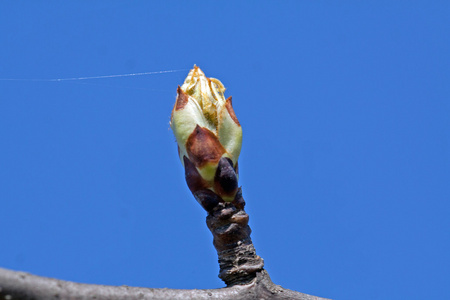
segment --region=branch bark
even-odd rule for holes
[[[172,300],[203,299],[234,299],[238,300],[245,299],[273,299],[326,300],[326,299],[301,293],[283,288],[273,283],[265,270],[259,272],[253,281],[249,284],[217,289],[206,289],[202,290],[196,289],[191,290],[156,288],[146,288],[123,286],[108,286],[102,285],[84,284],[50,278],[42,277],[23,272],[18,272],[0,268],[0,299],[5,300],[108,300],[157,300],[174,299]]]

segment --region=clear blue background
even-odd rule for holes
[[[209,76],[219,78],[233,97],[234,108],[245,132],[240,164],[241,178],[254,244],[274,282],[291,289],[334,299],[445,299],[450,293],[450,2],[444,1],[191,1],[4,1],[0,2],[0,79],[48,79],[184,69],[180,72],[143,76],[58,82],[0,80],[0,266],[67,280],[98,284],[180,288],[223,288],[223,283],[219,280],[217,258],[205,220],[206,215],[187,189],[168,121],[178,86],[195,63]]]

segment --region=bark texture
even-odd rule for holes
[[[124,286],[109,286],[77,283],[38,276],[23,272],[18,272],[0,268],[0,300],[7,300],[124,300],[158,300],[169,299],[178,300],[197,299],[201,300],[206,299],[220,299],[229,300],[233,299],[237,300],[246,299],[272,299],[325,300],[327,299],[301,293],[283,288],[280,286],[273,284],[269,276],[265,270],[257,273],[253,281],[245,285],[236,285],[232,287],[217,289],[194,290],[145,288]]]
[[[263,270],[264,262],[262,258],[257,255],[254,247],[250,238],[251,230],[248,224],[249,218],[248,214],[244,210],[245,203],[239,190],[234,203],[221,202],[211,211],[207,217],[207,224],[214,237],[213,243],[217,251],[220,269],[219,277],[229,286],[246,284],[250,282],[255,278],[257,273]]]

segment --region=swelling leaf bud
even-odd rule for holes
[[[221,197],[225,201],[233,201],[237,191],[237,182],[238,176],[235,171],[242,144],[242,128],[233,110],[231,98],[225,99],[224,94],[225,88],[219,80],[206,77],[199,67],[195,66],[189,73],[182,86],[177,89],[177,98],[172,112],[170,124],[178,143],[180,160],[186,169],[186,178],[189,187],[193,193],[203,189],[209,189]],[[223,166],[227,170],[217,170]]]

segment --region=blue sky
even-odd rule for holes
[[[254,244],[274,282],[291,289],[334,299],[442,299],[450,295],[450,201],[450,5],[448,1],[153,1],[1,1],[0,6],[0,79],[51,79],[185,69],[178,72],[141,76],[57,82],[0,80],[0,237],[0,266],[46,276],[86,283],[175,288],[223,288],[218,275],[217,257],[205,221],[206,214],[189,193],[168,121],[178,87],[194,64],[198,64],[207,75],[223,81],[245,134],[240,162],[240,179],[247,205]]]

